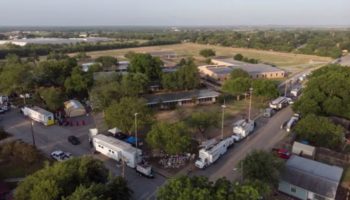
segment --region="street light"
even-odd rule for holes
[[[253,88],[251,88],[249,89],[250,93],[250,97],[249,108],[248,118],[250,122],[251,120],[251,108],[252,100]]]
[[[221,130],[222,128],[221,133],[221,138],[223,141],[224,135],[224,116],[226,105],[224,104],[220,107],[222,107],[222,125]]]
[[[135,118],[135,139],[136,145],[135,143],[137,149],[138,145],[138,141],[137,128],[137,119],[138,113],[136,113],[134,114]]]

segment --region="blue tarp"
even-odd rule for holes
[[[136,144],[136,138],[132,136],[129,137],[124,140],[124,141],[131,144]]]

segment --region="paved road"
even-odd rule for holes
[[[34,134],[37,148],[43,151],[48,157],[53,150],[61,150],[71,152],[74,156],[91,155],[91,149],[88,140],[88,129],[94,127],[94,124],[91,119],[87,117],[85,120],[87,125],[85,126],[64,127],[55,125],[55,126],[46,127],[41,124],[37,123],[34,124]],[[144,177],[140,177],[133,169],[126,167],[126,178],[131,189],[134,191],[133,196],[134,199],[146,199],[154,194],[158,187],[165,182],[165,178],[159,175],[156,175],[155,179],[148,179]],[[18,110],[12,110],[12,111],[3,115],[0,115],[1,120],[0,125],[7,131],[17,138],[32,145],[31,124],[30,120],[23,117]],[[121,175],[121,169],[116,167],[117,162],[101,155],[92,155],[95,157],[103,161],[104,161],[106,167],[115,175]],[[74,146],[67,141],[68,135],[75,135],[80,139],[81,143],[80,145]]]
[[[239,161],[245,158],[252,150],[257,149],[269,150],[277,143],[285,137],[287,133],[283,130],[280,129],[280,125],[291,117],[293,113],[290,107],[288,107],[280,111],[273,116],[268,122],[265,126],[258,124],[258,130],[244,140],[237,144],[232,148],[221,158],[214,164],[203,170],[199,170],[193,173],[193,175],[201,175],[209,177],[210,180],[215,180],[222,177],[225,177],[230,180],[235,180],[241,175],[236,172],[232,169],[237,167]]]

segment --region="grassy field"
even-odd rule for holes
[[[111,50],[90,52],[87,54],[94,58],[105,55],[115,56],[121,59],[125,59],[124,56],[127,52],[132,51],[141,53],[152,52],[166,51],[175,52],[179,58],[184,57],[192,56],[200,63],[205,60],[199,55],[199,50],[206,48],[210,48],[216,51],[217,56],[227,56],[231,57],[237,53],[240,53],[246,57],[258,59],[262,62],[270,63],[275,65],[281,68],[290,69],[290,71],[299,71],[308,67],[312,67],[326,63],[332,60],[331,58],[311,55],[307,55],[290,53],[285,53],[252,49],[238,48],[225,47],[209,45],[205,45],[189,43],[185,43],[181,44],[148,47],[134,48]]]

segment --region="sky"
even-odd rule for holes
[[[0,0],[0,26],[92,26],[97,25],[104,26],[231,26],[244,25],[261,26],[272,25],[307,26],[326,26],[331,25],[350,26],[350,0]]]

